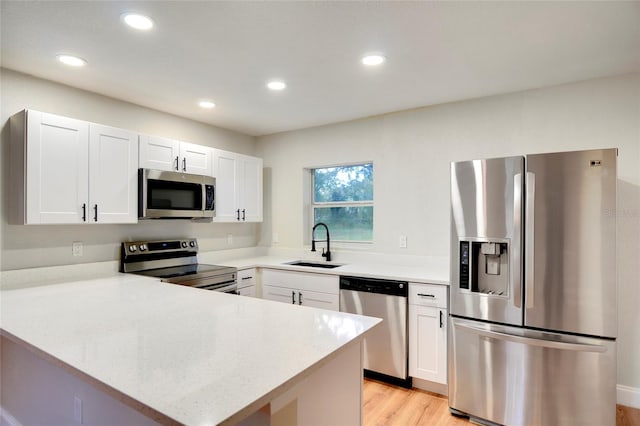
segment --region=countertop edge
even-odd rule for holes
[[[345,264],[335,268],[327,269],[289,265],[285,263],[294,261],[297,259],[286,259],[278,258],[268,262],[265,257],[264,261],[250,259],[245,263],[243,259],[238,259],[223,261],[218,263],[228,266],[236,267],[238,270],[253,269],[251,268],[273,269],[316,274],[341,276],[340,275],[405,281],[413,283],[430,284],[449,286],[450,284],[449,280],[438,278],[423,277],[407,274],[387,274],[372,272],[363,272],[359,270],[340,269],[343,267],[353,266],[358,267],[358,264]],[[406,267],[410,269],[415,267]]]
[[[45,361],[54,365],[82,380],[127,406],[139,412],[145,416],[155,421],[164,425],[181,425],[183,424],[138,400],[115,388],[98,379],[49,353],[18,337],[3,328],[0,327],[0,336],[7,339]]]
[[[381,320],[364,333],[345,343],[337,349],[306,369],[270,391],[238,412],[221,422],[220,425],[231,425],[236,424],[263,407],[271,401],[277,396],[286,392],[333,360],[344,351],[352,344],[360,344],[364,336],[380,324]]]

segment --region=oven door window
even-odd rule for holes
[[[147,184],[147,209],[172,210],[202,210],[202,186],[199,184],[148,179]]]

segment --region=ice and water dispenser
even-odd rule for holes
[[[461,240],[460,245],[460,288],[472,292],[498,296],[507,296],[509,283],[508,272],[509,258],[509,246],[507,241],[469,241]]]

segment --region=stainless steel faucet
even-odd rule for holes
[[[327,245],[326,250],[326,253],[323,247],[321,256],[326,258],[326,261],[331,261],[330,242],[329,228],[325,223],[319,222],[313,227],[312,232],[312,244],[311,251],[314,252],[316,251],[315,245],[316,241],[321,242],[326,241]],[[315,231],[317,227],[322,225],[326,231],[326,240],[315,240]]]

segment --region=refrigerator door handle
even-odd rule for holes
[[[548,340],[520,336],[502,332],[486,330],[486,329],[458,321],[456,321],[454,325],[456,327],[467,329],[479,335],[511,342],[546,348],[583,352],[597,352],[602,353],[607,351],[606,346],[581,343],[572,343]]]
[[[532,309],[534,306],[534,253],[535,245],[534,241],[535,211],[535,174],[531,172],[526,172],[525,225],[525,267],[525,283],[526,291],[525,300],[527,309]]]
[[[514,290],[514,306],[521,309],[522,294],[521,296],[522,286],[522,278],[521,274],[522,266],[522,255],[521,242],[520,238],[516,238],[517,242],[513,249],[514,256],[517,266],[512,268],[512,283]],[[521,231],[522,223],[522,174],[517,172],[514,176],[514,235],[522,235]]]

